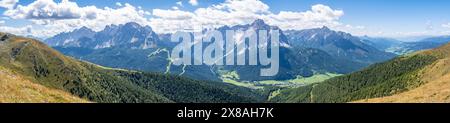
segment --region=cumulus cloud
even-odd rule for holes
[[[17,4],[18,0],[0,0],[0,8],[2,8],[13,9],[16,4]]]
[[[62,0],[60,3],[56,3],[52,0],[38,0],[33,2],[28,5],[19,5],[14,9],[7,10],[2,14],[13,19],[26,19],[31,21],[35,25],[40,25],[34,28],[38,33],[37,37],[47,37],[63,32],[70,31],[77,28],[84,26],[91,28],[98,31],[103,29],[107,25],[116,24],[114,25],[123,24],[129,22],[136,22],[143,25],[148,25],[149,23],[148,18],[144,17],[152,13],[145,11],[138,7],[135,7],[127,3],[121,5],[121,7],[115,8],[103,7],[105,8],[98,8],[95,6],[88,6],[82,7],[78,6],[76,2],[66,0]]]
[[[334,10],[328,6],[320,4],[316,4],[318,5],[313,5],[310,10],[303,12],[282,11],[277,14],[270,15],[271,19],[272,17],[272,22],[284,29],[300,29],[324,26],[336,27],[337,26],[341,26],[343,25],[339,22],[338,22],[340,17],[344,15],[344,14],[343,10]]]
[[[183,5],[182,1],[179,1],[175,3],[178,5],[181,6],[183,6]]]
[[[116,6],[120,6],[119,7],[123,6],[120,2],[116,2]]]
[[[5,21],[4,20],[0,20],[0,25],[6,24],[5,23]]]
[[[447,23],[445,24],[440,25],[445,28],[450,28],[450,23]]]
[[[313,5],[311,8],[311,10],[304,12],[296,12],[286,11],[282,11],[278,14],[274,16],[274,17],[278,19],[290,21],[290,20],[305,21],[311,21],[322,22],[338,20],[344,13],[342,10],[334,10],[332,9],[328,6],[320,4],[316,4],[318,5]]]
[[[226,0],[225,2],[212,5],[207,7],[197,8],[193,11],[185,11],[174,7],[170,9],[154,9],[150,12],[141,9],[141,7],[135,7],[127,3],[116,3],[117,8],[108,8],[110,7],[98,8],[94,6],[79,7],[75,1],[63,0],[58,4],[52,0],[38,0],[26,5],[19,5],[12,9],[6,10],[3,14],[8,17],[14,19],[28,19],[35,25],[40,25],[33,28],[34,32],[38,32],[39,37],[46,37],[85,26],[93,29],[97,31],[102,29],[107,25],[115,24],[116,25],[128,22],[136,22],[142,25],[149,25],[158,33],[169,33],[182,30],[192,30],[196,31],[208,28],[215,28],[226,25],[230,26],[250,23],[257,19],[262,19],[270,25],[279,26],[282,30],[295,29],[302,29],[327,26],[337,29],[346,30],[364,30],[359,26],[351,26],[340,23],[339,20],[344,14],[344,10],[338,10],[322,4],[313,5],[309,10],[301,11],[281,11],[277,13],[271,12],[268,5],[259,0]],[[182,5],[180,0],[181,5],[177,2],[178,7]]]
[[[177,10],[168,10],[154,9],[152,14],[156,16],[150,19],[151,26],[155,28],[155,31],[162,32],[170,32],[189,29],[190,30],[200,30],[206,28],[213,28],[226,25],[248,24],[257,19],[262,19],[272,25],[278,26],[283,29],[301,29],[325,26],[335,27],[346,26],[339,22],[339,18],[345,14],[342,10],[336,10],[322,4],[312,5],[311,10],[303,11],[281,11],[278,13],[274,13],[269,10],[269,6],[261,1],[257,0],[227,0],[223,3],[221,3],[204,8],[198,8],[193,12]]]
[[[19,5],[14,9],[10,9],[6,11],[5,11],[4,15],[8,16],[14,19],[74,19],[84,17],[93,17],[95,13],[90,11],[93,6],[81,8],[75,3],[67,0],[64,0],[60,3],[56,3],[52,0],[38,0],[26,6]]]
[[[33,33],[32,28],[34,28],[30,25],[25,26],[21,27],[17,27],[3,26],[0,25],[0,32],[6,32],[19,35],[27,36],[31,35],[35,35],[35,33]]]
[[[229,25],[244,24],[249,23],[259,18],[264,14],[271,13],[268,11],[269,7],[260,1],[254,0],[228,0],[223,3],[218,4],[214,5],[204,8],[198,8],[193,12],[177,10],[168,10],[154,9],[152,14],[156,16],[150,19],[151,26],[154,27],[155,31],[165,33],[177,31],[182,30],[200,30],[206,28],[212,28],[225,25]],[[251,7],[247,5],[252,5]]]
[[[189,0],[189,3],[193,6],[197,6],[198,5],[198,1],[196,0]]]

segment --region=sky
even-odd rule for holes
[[[450,0],[435,0],[431,1],[423,0],[0,0],[0,31],[22,35],[46,38],[62,32],[67,32],[85,26],[96,31],[102,30],[105,26],[123,24],[129,22],[136,22],[142,25],[149,25],[156,33],[169,33],[182,30],[200,30],[206,28],[213,28],[225,25],[249,24],[256,19],[262,19],[270,25],[278,26],[284,30],[299,30],[326,26],[335,30],[347,32],[357,36],[385,37],[403,39],[414,37],[450,35],[450,4]]]

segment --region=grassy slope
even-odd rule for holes
[[[151,91],[139,88],[129,82],[123,81],[116,77],[105,73],[112,70],[104,69],[88,63],[80,62],[69,57],[67,57],[48,47],[44,44],[38,41],[31,39],[13,36],[9,36],[9,40],[2,42],[4,43],[0,51],[1,52],[0,57],[1,64],[13,71],[28,77],[38,83],[47,87],[64,90],[82,98],[86,98],[92,101],[99,102],[170,102],[170,100],[158,95]],[[134,94],[138,96],[130,96]]]
[[[373,65],[361,71],[355,72],[351,74],[332,78],[321,83],[292,89],[283,90],[275,97],[271,98],[271,101],[276,102],[346,102],[393,95],[404,92],[417,87],[418,87],[426,82],[420,79],[421,74],[427,66],[435,62],[438,58],[438,56],[421,53],[407,56],[402,56],[386,62]]]
[[[79,61],[63,55],[40,42],[31,39],[13,36],[11,35],[8,40],[0,42],[0,66],[3,66],[17,73],[25,76],[33,81],[50,88],[63,90],[77,96],[97,102],[257,102],[261,101],[262,96],[252,92],[247,89],[219,83],[197,81],[180,77],[146,73],[114,69],[106,69],[93,64]],[[0,38],[5,34],[0,33]]]
[[[419,53],[424,54],[433,55],[439,58],[439,59],[431,65],[426,67],[421,75],[421,80],[426,82],[425,84],[417,88],[415,88],[405,92],[389,96],[377,98],[355,101],[358,102],[395,102],[393,103],[400,102],[450,102],[450,56],[449,58],[450,52],[450,44],[448,44],[436,49],[421,52]]]
[[[69,93],[56,89],[52,89],[33,82],[18,74],[16,74],[9,70],[0,66],[0,103],[27,103],[40,102],[63,103],[72,102],[81,103],[90,102],[80,98],[72,95]]]

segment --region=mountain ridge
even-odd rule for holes
[[[137,102],[158,103],[177,102],[258,102],[263,101],[263,96],[252,90],[223,83],[192,80],[187,78],[156,73],[147,73],[143,72],[113,69],[103,67],[93,64],[76,60],[70,57],[67,57],[48,47],[45,44],[35,40],[3,33],[0,33],[1,40],[0,45],[0,66],[7,68],[17,73],[32,79],[32,81],[49,88],[61,90],[68,92],[76,96],[96,102],[110,102],[108,103],[126,102],[130,103]]]
[[[361,39],[357,37],[351,35],[351,34],[340,31],[336,31],[332,30],[325,26],[321,28],[317,28],[300,30],[291,30],[286,32],[290,40],[290,44],[302,47],[316,48],[325,51],[331,55],[337,57],[347,59],[365,64],[370,64],[378,62],[387,60],[393,58],[395,54],[388,53],[380,50],[367,44]]]
[[[228,71],[236,71],[241,76],[240,79],[246,81],[264,80],[273,79],[280,80],[293,79],[300,75],[304,77],[308,77],[313,75],[327,72],[336,73],[347,73],[361,68],[365,66],[364,64],[342,58],[338,58],[328,54],[319,49],[300,47],[292,47],[283,31],[281,29],[280,34],[281,49],[280,50],[280,60],[281,66],[280,71],[280,75],[273,77],[260,77],[258,72],[262,68],[258,66],[251,67],[247,66],[240,67],[232,66],[219,67],[213,66],[176,66],[170,65],[170,61],[166,60],[167,54],[166,52],[159,53],[152,57],[147,59],[147,55],[162,49],[169,50],[176,45],[170,43],[170,34],[159,35],[155,36],[160,39],[157,46],[149,49],[132,49],[118,45],[107,48],[95,49],[96,48],[68,47],[54,47],[64,53],[71,56],[105,66],[130,69],[154,72],[167,72],[178,75],[182,74],[186,76],[201,80],[212,80],[216,81],[220,80],[220,76],[217,71],[224,69]],[[275,30],[279,29],[278,27],[269,25],[262,20],[256,20],[253,22],[245,25],[225,26],[217,28],[217,30],[223,32],[227,29],[244,31],[249,29],[256,30],[262,29],[267,30],[273,29]],[[111,25],[106,27],[102,32],[105,33],[103,37],[110,37],[122,26]],[[329,63],[322,62],[318,57],[325,58],[325,61],[329,61]],[[130,25],[136,25],[138,28],[137,24],[127,24]],[[112,36],[115,37],[124,37],[122,36]],[[125,41],[130,40],[127,37]],[[302,52],[307,54],[298,54]],[[202,73],[201,75],[194,72]],[[321,55],[319,56],[312,56],[314,55]]]
[[[435,49],[421,51],[414,54],[424,54],[433,55],[439,58],[437,61],[430,65],[425,68],[423,73],[421,76],[421,80],[425,82],[424,84],[416,88],[397,94],[389,96],[362,100],[354,101],[357,102],[382,103],[390,102],[391,103],[408,102],[410,103],[415,102],[415,103],[419,102],[424,103],[429,102],[436,103],[443,102],[447,103],[450,102],[450,56],[449,58],[450,50],[450,43],[446,44]]]
[[[448,78],[450,74],[449,69],[449,63],[450,43],[438,48],[430,50],[419,51],[411,54],[400,56],[389,61],[372,65],[360,71],[354,72],[350,74],[338,77],[332,78],[321,83],[308,86],[284,90],[276,97],[272,98],[272,102],[354,102],[352,101],[361,102],[448,102],[450,98],[450,94],[447,88],[450,84],[450,82]]]

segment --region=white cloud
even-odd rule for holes
[[[156,16],[150,19],[151,26],[154,27],[155,31],[164,33],[187,29],[200,30],[204,28],[213,28],[226,25],[234,26],[233,25],[250,23],[256,19],[262,19],[272,25],[278,26],[283,29],[301,29],[325,26],[335,27],[344,26],[339,22],[339,18],[345,14],[342,10],[335,10],[325,5],[319,4],[313,5],[310,10],[301,12],[289,11],[283,11],[276,13],[271,12],[268,5],[258,0],[226,0],[225,2],[204,8],[197,8],[194,12],[175,10],[170,10],[154,9],[152,14]]]
[[[51,0],[38,0],[26,5],[18,5],[14,8],[6,10],[3,14],[7,17],[13,19],[22,19],[29,20],[33,26],[15,27],[10,27],[0,26],[3,31],[7,31],[13,33],[24,34],[28,33],[27,29],[31,29],[31,34],[37,37],[48,37],[59,33],[68,31],[85,26],[93,29],[97,31],[101,30],[107,25],[116,24],[114,25],[123,24],[129,22],[136,22],[142,25],[149,25],[158,33],[168,33],[181,30],[201,30],[205,28],[214,28],[226,25],[231,26],[241,24],[247,24],[252,22],[256,19],[262,19],[270,25],[278,26],[284,30],[293,29],[297,30],[325,26],[327,26],[333,29],[348,32],[357,35],[364,35],[369,34],[378,35],[395,34],[393,33],[386,33],[379,29],[375,29],[358,25],[341,24],[340,19],[344,14],[343,10],[334,9],[326,5],[320,4],[312,5],[309,10],[299,11],[282,11],[275,13],[270,11],[270,7],[266,4],[259,0],[225,0],[225,2],[206,7],[198,8],[193,11],[184,11],[179,9],[183,3],[180,0],[177,5],[170,9],[154,9],[150,12],[144,10],[140,7],[136,7],[126,3],[116,3],[117,7],[111,8],[107,7],[101,8],[94,6],[78,6],[75,1],[64,0],[58,4]],[[443,27],[448,26],[450,29],[450,24],[442,24]]]
[[[17,4],[18,0],[0,0],[0,8],[2,8],[13,9],[16,4]]]
[[[440,25],[445,28],[450,28],[450,21],[449,23],[444,24]]]
[[[190,12],[186,11],[176,10],[166,10],[158,9],[154,9],[153,11],[153,15],[156,17],[167,19],[180,20],[186,20],[190,19],[194,17],[194,14]]]
[[[197,6],[198,4],[198,0],[189,0],[189,3],[193,6]]]
[[[252,21],[258,18],[257,12],[258,13],[268,12],[268,6],[259,1],[254,0],[240,1],[232,0],[228,0],[224,3],[223,3],[205,8],[198,8],[193,12],[177,10],[170,10],[154,9],[152,14],[156,16],[150,19],[151,25],[155,30],[155,31],[164,33],[177,31],[189,29],[200,30],[203,28],[207,27],[207,28],[220,26],[225,25],[229,25],[244,24]],[[243,6],[243,4],[250,4],[261,7],[253,7]]]
[[[19,5],[14,9],[10,9],[6,11],[5,11],[4,15],[8,16],[14,19],[69,19],[86,18],[90,18],[95,17],[96,12],[91,11],[96,7],[92,6],[89,6],[80,8],[75,2],[71,2],[67,0],[62,0],[62,2],[60,3],[56,3],[52,0],[38,0],[26,6]]]
[[[85,26],[93,29],[98,31],[103,29],[107,25],[116,24],[114,25],[123,24],[129,22],[136,22],[143,25],[149,25],[149,20],[144,16],[152,14],[149,12],[135,7],[127,3],[118,8],[108,8],[110,7],[99,8],[92,6],[79,7],[75,2],[64,0],[60,3],[56,3],[51,0],[37,0],[30,4],[25,6],[19,5],[14,9],[12,9],[5,11],[4,15],[9,17],[13,19],[26,19],[31,21],[33,25],[40,25],[38,26],[33,26],[33,32],[40,32],[33,36],[40,37],[47,37],[63,32],[68,31]],[[4,28],[5,29],[10,29],[14,27]]]
[[[0,32],[6,32],[18,35],[28,36],[30,35],[34,35],[32,29],[33,27],[30,25],[22,27],[17,27],[1,26],[0,24]]]
[[[177,3],[176,1],[176,4],[182,7],[183,5],[182,1],[178,1]]]
[[[5,23],[5,21],[4,20],[0,20],[0,25],[6,24]]]
[[[310,10],[303,12],[281,11],[277,14],[273,14],[269,16],[273,19],[271,21],[276,25],[280,26],[280,28],[287,29],[301,29],[325,26],[333,27],[342,26],[342,25],[339,21],[340,17],[344,15],[344,12],[341,10],[334,10],[328,6],[320,4],[316,4],[318,5],[313,5]]]
[[[232,11],[248,12],[255,13],[266,13],[268,12],[269,6],[266,4],[258,0],[226,0],[225,3],[224,3],[217,5],[213,5],[214,8],[224,10],[224,9]]]
[[[223,3],[216,4],[203,8],[198,8],[193,11],[182,11],[176,6],[171,9],[153,9],[151,13],[142,9],[141,7],[135,7],[127,3],[116,3],[119,8],[98,8],[94,6],[88,6],[80,7],[74,1],[63,0],[59,3],[56,3],[52,0],[37,0],[28,5],[18,5],[16,8],[5,11],[4,15],[13,19],[28,19],[35,25],[40,25],[32,28],[38,32],[36,37],[46,37],[85,26],[98,31],[102,29],[107,25],[114,24],[121,24],[132,21],[144,25],[150,25],[158,33],[168,33],[181,30],[201,30],[205,28],[214,28],[226,25],[234,25],[251,23],[256,19],[264,19],[268,24],[278,26],[283,29],[303,29],[307,28],[320,27],[324,25],[344,30],[358,29],[354,27],[347,27],[339,22],[339,18],[345,14],[342,10],[336,10],[321,4],[313,5],[310,10],[302,11],[281,11],[278,13],[274,13],[269,10],[269,6],[261,1],[257,0],[227,0]],[[151,15],[151,18],[147,18],[146,15]],[[180,0],[176,5],[182,4]]]
[[[334,10],[332,9],[328,6],[320,4],[316,4],[318,5],[313,5],[311,8],[311,10],[304,12],[298,12],[282,11],[274,17],[278,18],[276,19],[288,20],[307,21],[313,21],[320,22],[333,21],[337,20],[345,13],[341,10]]]
[[[119,7],[123,6],[120,2],[116,2],[116,6],[120,6]]]

